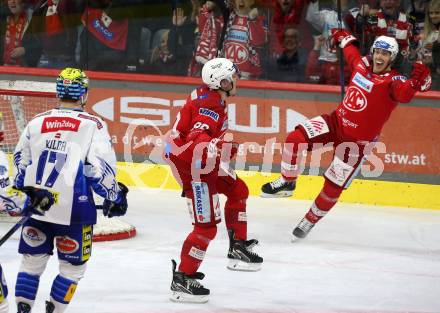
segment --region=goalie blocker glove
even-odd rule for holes
[[[119,193],[116,201],[113,202],[109,200],[105,199],[102,206],[104,216],[106,216],[110,218],[116,216],[121,216],[125,215],[128,207],[127,199],[127,195],[129,190],[123,183],[119,182],[118,183],[119,189]]]
[[[26,215],[33,214],[40,215],[44,215],[44,212],[49,210],[51,206],[55,203],[55,199],[52,193],[45,189],[41,189],[30,186],[26,186],[21,189],[17,189],[27,194],[28,198],[24,206],[23,213],[21,214]]]

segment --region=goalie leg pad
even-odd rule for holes
[[[181,262],[179,266],[179,271],[184,273],[188,275],[194,274],[196,272],[204,258],[207,249],[211,240],[215,238],[217,232],[217,228],[215,225],[208,227],[203,227],[195,225],[193,231],[189,234],[184,243],[182,247],[181,254]]]
[[[7,299],[5,298],[2,300],[0,300],[0,313],[8,313],[9,311],[9,304]]]
[[[8,290],[2,267],[0,266],[0,308],[2,305],[2,303],[5,302],[8,294]],[[2,312],[1,307],[0,309],[0,312]],[[7,306],[6,307],[7,309]]]

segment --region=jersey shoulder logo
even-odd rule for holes
[[[217,122],[219,119],[219,114],[211,110],[204,108],[199,108],[199,114],[202,115],[209,117],[215,121]]]
[[[207,98],[208,98],[208,94],[206,93],[202,93],[204,94],[199,95],[197,99],[199,100],[203,100]]]
[[[407,77],[403,75],[396,75],[398,76],[393,76],[392,79],[393,81],[397,81],[399,80],[403,82],[405,82],[407,79]]]
[[[364,77],[361,73],[357,72],[352,80],[354,84],[366,91],[370,93],[373,87],[374,83],[368,79]]]
[[[68,131],[77,132],[81,123],[81,121],[80,120],[68,117],[45,117],[42,124],[41,129],[41,133],[47,133],[61,131]]]
[[[78,117],[86,119],[93,121],[97,124],[98,129],[104,128],[103,127],[103,126],[101,122],[98,117],[87,115],[81,113],[77,115],[79,116]]]

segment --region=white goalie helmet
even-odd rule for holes
[[[371,55],[373,55],[374,51],[374,49],[382,49],[390,52],[391,54],[391,61],[394,61],[399,51],[399,47],[397,42],[395,38],[386,36],[380,36],[375,39],[375,40],[372,46],[371,47]]]
[[[202,80],[209,88],[214,89],[221,89],[221,81],[224,80],[232,81],[232,76],[238,72],[237,68],[234,63],[229,60],[225,58],[214,58],[205,63],[202,69]]]

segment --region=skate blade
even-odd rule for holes
[[[262,192],[260,195],[260,197],[265,198],[278,198],[291,197],[293,193],[292,191],[281,191],[275,194],[270,194]]]
[[[291,237],[291,242],[294,243],[302,240],[303,238],[298,237],[292,234]]]
[[[261,270],[261,264],[263,263],[250,263],[244,262],[240,260],[230,259],[229,263],[226,267],[230,270],[236,271],[240,271],[255,272]]]
[[[193,295],[181,292],[173,291],[172,292],[170,296],[170,300],[174,302],[185,303],[204,303],[208,302],[209,298],[209,295]]]

